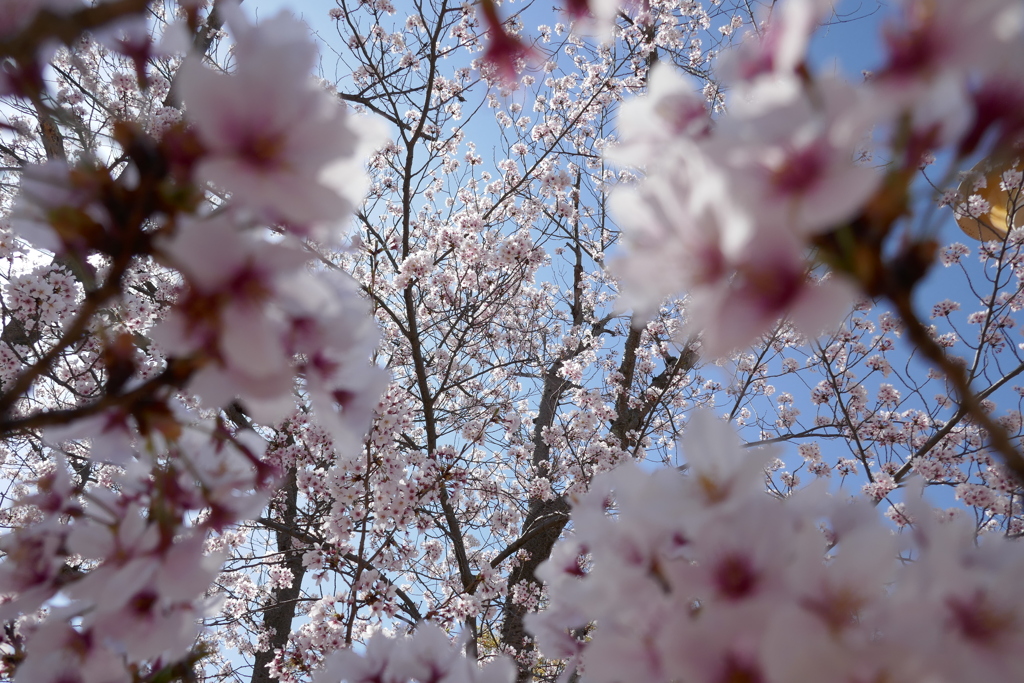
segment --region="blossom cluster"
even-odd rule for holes
[[[410,680],[428,683],[509,683],[515,679],[515,669],[507,659],[495,659],[482,668],[463,657],[459,649],[440,628],[425,623],[413,635],[395,639],[376,634],[368,640],[365,652],[341,651],[331,656],[323,670],[314,677],[314,683],[369,683],[376,680],[382,683],[405,683]]]
[[[4,307],[18,327],[4,334],[15,357],[3,359],[4,432],[55,423],[39,445],[50,461],[6,514],[16,530],[0,539],[6,558],[0,568],[1,618],[15,625],[3,643],[16,680],[100,683],[180,676],[205,655],[196,645],[200,621],[213,615],[219,602],[206,596],[224,561],[232,527],[259,515],[277,483],[278,469],[255,425],[280,423],[293,415],[295,390],[303,391],[326,438],[342,457],[357,451],[387,376],[368,361],[378,335],[353,279],[339,272],[314,272],[304,239],[338,247],[354,207],[365,189],[364,160],[381,133],[351,113],[309,75],[317,55],[304,24],[284,14],[253,27],[234,2],[217,5],[233,36],[234,71],[215,71],[194,55],[174,58],[174,115],[127,105],[132,98],[169,96],[170,82],[157,73],[150,83],[146,57],[176,52],[176,33],[215,30],[197,23],[196,7],[186,8],[159,47],[132,41],[146,6],[124,3],[111,11],[130,13],[90,37],[135,61],[139,75],[114,74],[113,97],[126,103],[110,137],[123,156],[109,168],[86,158],[75,164],[57,147],[44,164],[26,164],[9,223],[14,236],[54,254],[54,264],[9,278]],[[51,57],[51,39],[28,32],[34,12],[65,12],[70,24],[92,22],[89,8],[72,3],[18,3],[4,34],[41,42],[39,58]],[[14,97],[39,98],[38,84],[27,78],[2,84]],[[52,421],[44,397],[49,391],[68,416]],[[271,577],[278,587],[291,585],[288,569],[276,568]],[[51,374],[50,359],[67,350],[67,361]],[[14,55],[31,66],[35,55]]]
[[[620,119],[621,143],[614,151],[614,160],[644,169],[646,176],[634,189],[615,195],[630,254],[619,263],[626,303],[650,314],[666,296],[686,289],[691,329],[702,331],[704,351],[718,357],[750,343],[783,316],[811,337],[839,323],[834,313],[850,308],[855,284],[872,296],[885,293],[875,264],[880,243],[906,207],[906,185],[931,152],[946,148],[960,158],[975,151],[983,138],[997,149],[1015,144],[1020,133],[1019,115],[1012,111],[1024,91],[1019,72],[1011,66],[1024,48],[1020,4],[1012,0],[989,0],[975,4],[965,19],[960,3],[949,0],[905,0],[884,28],[885,59],[871,78],[855,86],[837,75],[815,76],[806,56],[811,34],[832,10],[832,0],[793,0],[782,5],[766,24],[719,58],[718,73],[727,94],[728,111],[715,118],[690,81],[666,66],[653,70],[647,95],[625,104]],[[872,161],[885,152],[872,149],[872,137],[891,139],[889,171],[885,172]],[[824,278],[807,252],[812,243],[834,272]],[[910,249],[901,267],[913,271]]]
[[[1024,550],[1005,536],[989,535],[976,542],[973,526],[961,518],[949,519],[919,498],[920,486],[908,489],[904,509],[905,533],[896,536],[867,501],[830,496],[824,486],[810,487],[783,499],[764,494],[763,470],[770,455],[741,448],[730,427],[705,414],[695,419],[683,443],[688,469],[648,472],[629,465],[597,478],[572,509],[573,533],[559,544],[541,570],[550,602],[529,622],[546,657],[568,659],[580,669],[581,680],[613,683],[621,680],[720,682],[737,680],[796,681],[933,680],[947,682],[1020,677],[1024,669],[1018,650],[1024,636],[1019,617],[1023,599],[1014,579],[1024,567]]]
[[[219,606],[204,596],[224,557],[206,550],[207,531],[218,530],[256,513],[265,504],[270,471],[259,462],[263,443],[254,433],[229,440],[210,423],[191,425],[186,431],[153,436],[165,446],[136,452],[96,424],[94,434],[79,426],[76,438],[94,437],[96,449],[85,457],[72,451],[66,459],[55,449],[53,467],[35,483],[36,493],[23,498],[19,505],[22,527],[0,539],[7,560],[0,566],[0,591],[7,597],[0,609],[0,618],[18,624],[17,651],[7,653],[24,659],[14,678],[19,681],[132,681],[132,669],[141,665],[154,674],[172,667],[189,654],[199,630],[199,621]],[[105,467],[110,471],[95,484],[73,483],[73,467]]]

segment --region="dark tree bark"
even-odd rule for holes
[[[284,556],[283,565],[291,571],[294,579],[290,587],[284,588],[276,588],[273,592],[271,600],[264,612],[264,626],[271,631],[270,645],[267,650],[256,652],[251,683],[270,683],[279,679],[271,676],[267,667],[274,659],[276,651],[286,647],[295,613],[305,569],[302,562],[303,552],[301,548],[294,547],[293,535],[281,530],[275,530],[277,550]],[[282,488],[284,499],[281,516],[283,524],[290,526],[296,524],[298,511],[297,504],[298,490],[295,469],[290,469]]]

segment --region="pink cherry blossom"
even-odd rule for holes
[[[289,225],[301,235],[334,236],[345,221],[365,187],[360,162],[377,134],[371,125],[348,114],[342,104],[318,87],[309,76],[317,52],[307,38],[308,27],[284,13],[253,27],[248,25],[238,12],[231,12],[238,62],[235,72],[228,74],[214,72],[192,59],[186,60],[180,71],[181,90],[189,115],[209,153],[197,170],[201,177],[231,193],[234,201],[258,212],[264,218]]]

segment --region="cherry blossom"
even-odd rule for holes
[[[498,683],[514,681],[514,671],[509,660],[495,660],[480,668],[463,657],[444,632],[435,626],[425,625],[413,634],[402,639],[389,639],[378,633],[369,639],[364,656],[348,651],[338,652],[329,659],[325,668],[313,679],[318,683],[341,681],[348,683],[361,683],[365,681],[384,681],[402,683],[413,680],[443,683]]]
[[[927,504],[916,498],[913,514],[923,529],[914,535],[917,561],[901,567],[896,561],[899,544],[863,502],[832,499],[820,487],[783,500],[768,498],[757,486],[723,489],[708,483],[703,468],[707,449],[724,456],[719,476],[731,477],[762,459],[755,453],[738,451],[720,425],[702,420],[684,445],[689,457],[699,458],[685,475],[671,470],[645,474],[630,466],[601,477],[573,509],[574,532],[542,567],[551,605],[530,619],[544,650],[554,656],[573,656],[584,681],[616,681],[631,671],[642,671],[646,680],[726,680],[741,675],[767,681],[817,679],[862,680],[864,676],[911,675],[951,681],[972,680],[979,667],[994,674],[1015,675],[1020,661],[1010,653],[1017,632],[1011,606],[990,601],[989,594],[1019,561],[1017,550],[996,539],[978,549],[963,524],[931,522]],[[831,542],[811,520],[826,518]],[[971,579],[958,576],[956,567],[970,564]],[[720,490],[716,496],[692,494]],[[917,601],[931,595],[929,606]],[[946,567],[933,575],[929,568]]]
[[[317,53],[314,45],[307,40],[308,27],[285,13],[250,27],[237,9],[231,9],[229,21],[235,34],[237,65],[232,74],[217,73],[201,65],[197,58],[186,60],[180,72],[180,87],[189,115],[209,153],[197,170],[201,177],[230,192],[234,200],[271,220],[286,223],[300,234],[325,238],[334,236],[336,228],[353,209],[364,189],[359,166],[377,133],[370,125],[347,114],[345,108],[316,85],[309,75]],[[220,11],[229,12],[229,2]]]

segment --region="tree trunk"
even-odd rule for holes
[[[251,683],[270,683],[279,679],[272,677],[267,667],[273,660],[277,651],[286,647],[299,596],[305,569],[302,562],[303,551],[293,547],[293,536],[281,530],[275,531],[277,549],[283,556],[282,564],[291,571],[294,578],[290,587],[274,589],[270,603],[264,611],[264,626],[272,633],[268,650],[256,652]],[[298,490],[295,469],[290,469],[282,489],[285,497],[281,522],[286,525],[294,525],[297,521],[297,496]]]

